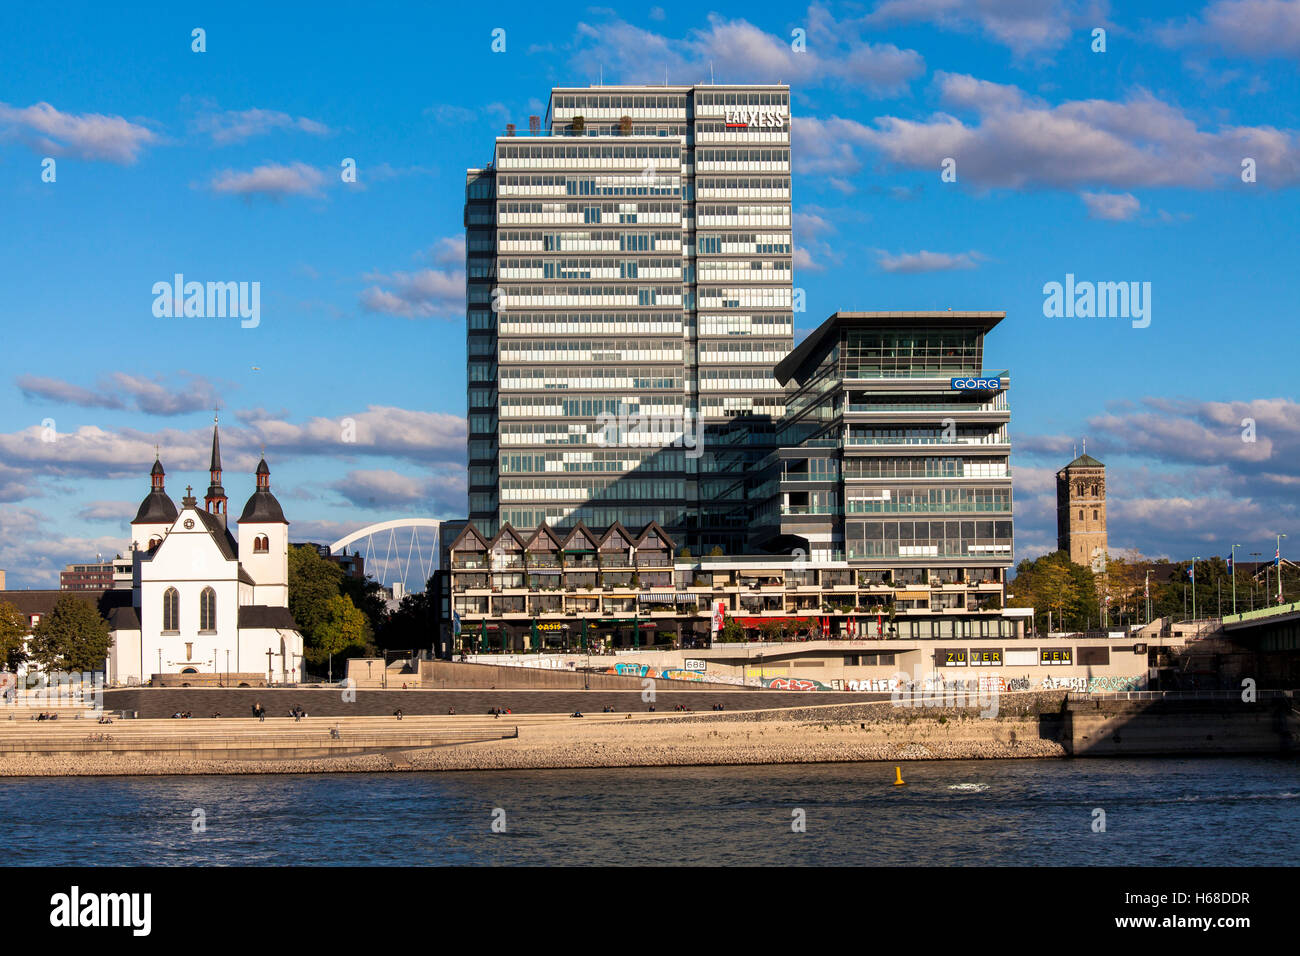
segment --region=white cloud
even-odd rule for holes
[[[1223,126],[1214,130],[1201,129],[1184,111],[1141,89],[1122,102],[1096,99],[1069,101],[1051,107],[1011,87],[940,71],[934,78],[941,100],[950,107],[975,113],[978,121],[968,122],[948,112],[938,112],[923,120],[881,115],[870,125],[842,118],[796,120],[797,139],[811,147],[799,167],[805,172],[854,172],[859,164],[853,148],[866,147],[901,167],[938,172],[944,158],[955,159],[958,181],[982,188],[1071,188],[1100,185],[1115,187],[1208,187],[1239,182],[1241,156],[1254,156],[1263,172],[1260,177],[1278,187],[1300,182],[1300,134],[1268,126]]]
[[[319,136],[329,135],[332,131],[323,123],[304,117],[294,117],[287,113],[254,108],[248,110],[215,112],[202,115],[194,124],[198,130],[211,136],[213,142],[219,146],[239,142],[277,130],[291,130]]]
[[[422,269],[415,272],[397,272],[390,274],[370,274],[365,278],[376,283],[362,292],[359,305],[367,311],[383,313],[410,318],[463,318],[465,313],[465,274],[463,270]]]
[[[893,273],[916,273],[970,269],[977,268],[980,260],[984,258],[981,254],[975,251],[956,253],[943,253],[924,250],[913,253],[891,254],[882,250],[876,250],[878,264],[883,271]]]
[[[275,199],[291,195],[317,195],[325,182],[325,175],[319,170],[300,161],[289,164],[270,163],[247,171],[225,170],[213,178],[211,185],[212,191],[251,197],[259,194]]]
[[[120,117],[100,114],[75,114],[61,112],[47,102],[41,102],[25,108],[16,108],[0,101],[0,130],[8,129],[39,151],[58,157],[71,156],[89,160],[104,160],[121,164],[133,164],[144,147],[159,142],[159,137],[147,127]]]
[[[1198,18],[1189,18],[1183,22],[1165,24],[1157,30],[1157,37],[1166,45],[1177,47],[1203,47],[1222,53],[1261,59],[1274,58],[1300,58],[1300,4],[1294,0],[1216,0],[1207,5]]]
[[[1085,192],[1079,193],[1088,209],[1090,218],[1111,221],[1127,221],[1135,217],[1140,210],[1140,201],[1130,193]]]

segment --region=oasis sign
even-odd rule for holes
[[[1001,381],[999,377],[986,378],[964,377],[962,378],[951,378],[950,383],[950,389],[957,391],[979,391],[983,392],[990,391],[996,392],[1002,388]]]
[[[768,110],[726,110],[725,115],[725,124],[727,128],[769,128],[784,129],[787,120],[780,112]]]

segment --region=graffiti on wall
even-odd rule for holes
[[[891,692],[899,689],[899,681],[897,677],[881,678],[853,680],[848,681],[848,690],[863,692]]]
[[[829,686],[812,679],[779,677],[777,678],[763,679],[763,686],[771,689],[800,691],[831,690]]]
[[[1066,690],[1080,692],[1125,692],[1142,690],[1145,686],[1145,678],[1140,676],[1096,676],[1092,677],[1045,677],[1041,679],[1040,688],[1048,690]]]

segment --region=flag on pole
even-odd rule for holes
[[[1231,552],[1227,562],[1227,567],[1231,575],[1233,571],[1234,565],[1234,560]]]
[[[459,637],[461,633],[461,620],[458,612],[453,611],[453,632],[455,636]]]
[[[1187,572],[1189,579],[1194,580],[1194,566],[1189,566]]]

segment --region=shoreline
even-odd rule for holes
[[[1043,736],[1040,715],[1033,713],[984,720],[969,712],[907,714],[866,704],[838,707],[680,715],[585,723],[573,718],[525,727],[518,738],[450,744],[423,748],[378,748],[366,753],[329,756],[206,759],[174,752],[165,754],[63,753],[7,757],[0,764],[0,777],[209,775],[238,774],[343,773],[478,770],[614,769],[623,767],[712,766],[940,760],[1063,758],[1070,755],[1062,741]]]

